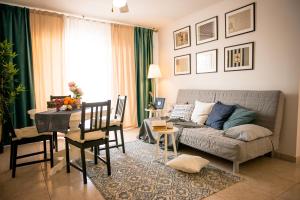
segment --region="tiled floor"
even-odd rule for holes
[[[89,179],[87,185],[83,184],[81,173],[76,170],[71,168],[71,173],[67,174],[64,169],[53,176],[49,176],[49,164],[39,164],[18,168],[15,180],[11,178],[11,172],[9,169],[9,148],[5,148],[5,153],[0,155],[0,200],[6,200],[19,199],[24,200],[63,199],[61,200],[94,199],[104,199]],[[209,200],[248,200],[274,199],[293,200],[300,199],[300,165],[280,160],[267,157],[261,157],[240,165],[240,174],[245,180],[215,194],[207,198]],[[208,158],[213,164],[225,170],[231,170],[231,163],[221,159],[184,146],[183,151]],[[137,129],[125,131],[125,142],[136,140]],[[41,149],[40,143],[33,145],[26,145],[19,150],[24,153],[32,151],[32,149]],[[60,148],[64,147],[63,138],[60,138]]]

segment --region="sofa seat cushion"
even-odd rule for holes
[[[261,138],[248,142],[246,142],[227,137],[223,135],[223,131],[205,127],[205,128],[184,128],[179,142],[189,146],[214,155],[219,156],[228,160],[235,161],[243,162],[256,157],[264,154],[273,150],[273,146],[270,137],[265,137]]]
[[[30,126],[32,127],[28,127],[17,129],[15,129],[16,138],[14,138],[14,140],[18,139],[19,141],[19,139],[28,138],[36,137],[42,135],[49,135],[53,134],[51,132],[39,133],[38,132],[36,127],[34,126]]]
[[[105,132],[101,131],[99,131],[89,132],[85,133],[84,140],[81,140],[80,137],[80,131],[73,131],[75,132],[71,132],[66,135],[66,137],[74,141],[76,141],[80,143],[85,143],[83,142],[89,141],[101,139],[105,138]]]
[[[180,137],[180,143],[181,143],[209,153],[220,156],[226,159],[232,160],[236,160],[239,158],[241,145],[242,146],[245,142],[223,136],[223,130],[217,130],[209,127],[206,127],[202,128],[187,128],[183,129],[183,131]]]

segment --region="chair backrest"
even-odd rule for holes
[[[6,104],[4,102],[4,121],[5,119],[4,124],[5,122],[8,126],[9,130],[10,133],[12,138],[16,137],[15,131],[13,125],[10,113],[8,108]]]
[[[110,123],[111,101],[109,99],[108,101],[102,102],[89,103],[83,102],[82,105],[81,122],[80,127],[81,131],[80,138],[82,140],[84,140],[84,134],[88,132],[92,132],[101,130],[102,131],[106,131],[106,136],[108,137],[109,132],[108,128]],[[88,121],[87,119],[86,121],[86,116],[88,112],[90,116]]]
[[[126,106],[127,96],[122,96],[118,95],[117,103],[114,117],[116,120],[119,115],[120,117],[121,123],[122,123],[124,119],[124,115]]]
[[[50,101],[54,100],[55,99],[64,99],[66,97],[71,97],[71,95],[61,96],[56,96],[50,95]]]

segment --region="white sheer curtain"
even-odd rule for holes
[[[67,89],[67,82],[74,81],[82,89],[84,94],[81,100],[89,102],[107,100],[112,98],[111,73],[112,64],[111,51],[111,25],[103,23],[69,17],[65,17],[65,59],[66,75],[65,73],[66,81],[66,91]]]

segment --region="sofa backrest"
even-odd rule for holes
[[[278,147],[279,137],[281,126],[282,120],[284,99],[283,95],[281,91],[262,91],[240,90],[198,90],[182,89],[178,91],[177,99],[176,104],[183,104],[188,103],[193,104],[196,100],[204,102],[215,102],[220,101],[225,104],[236,104],[254,111],[257,113],[255,124],[265,127],[269,129],[274,132],[275,140],[277,140],[272,143],[275,143],[275,149],[279,148]]]

